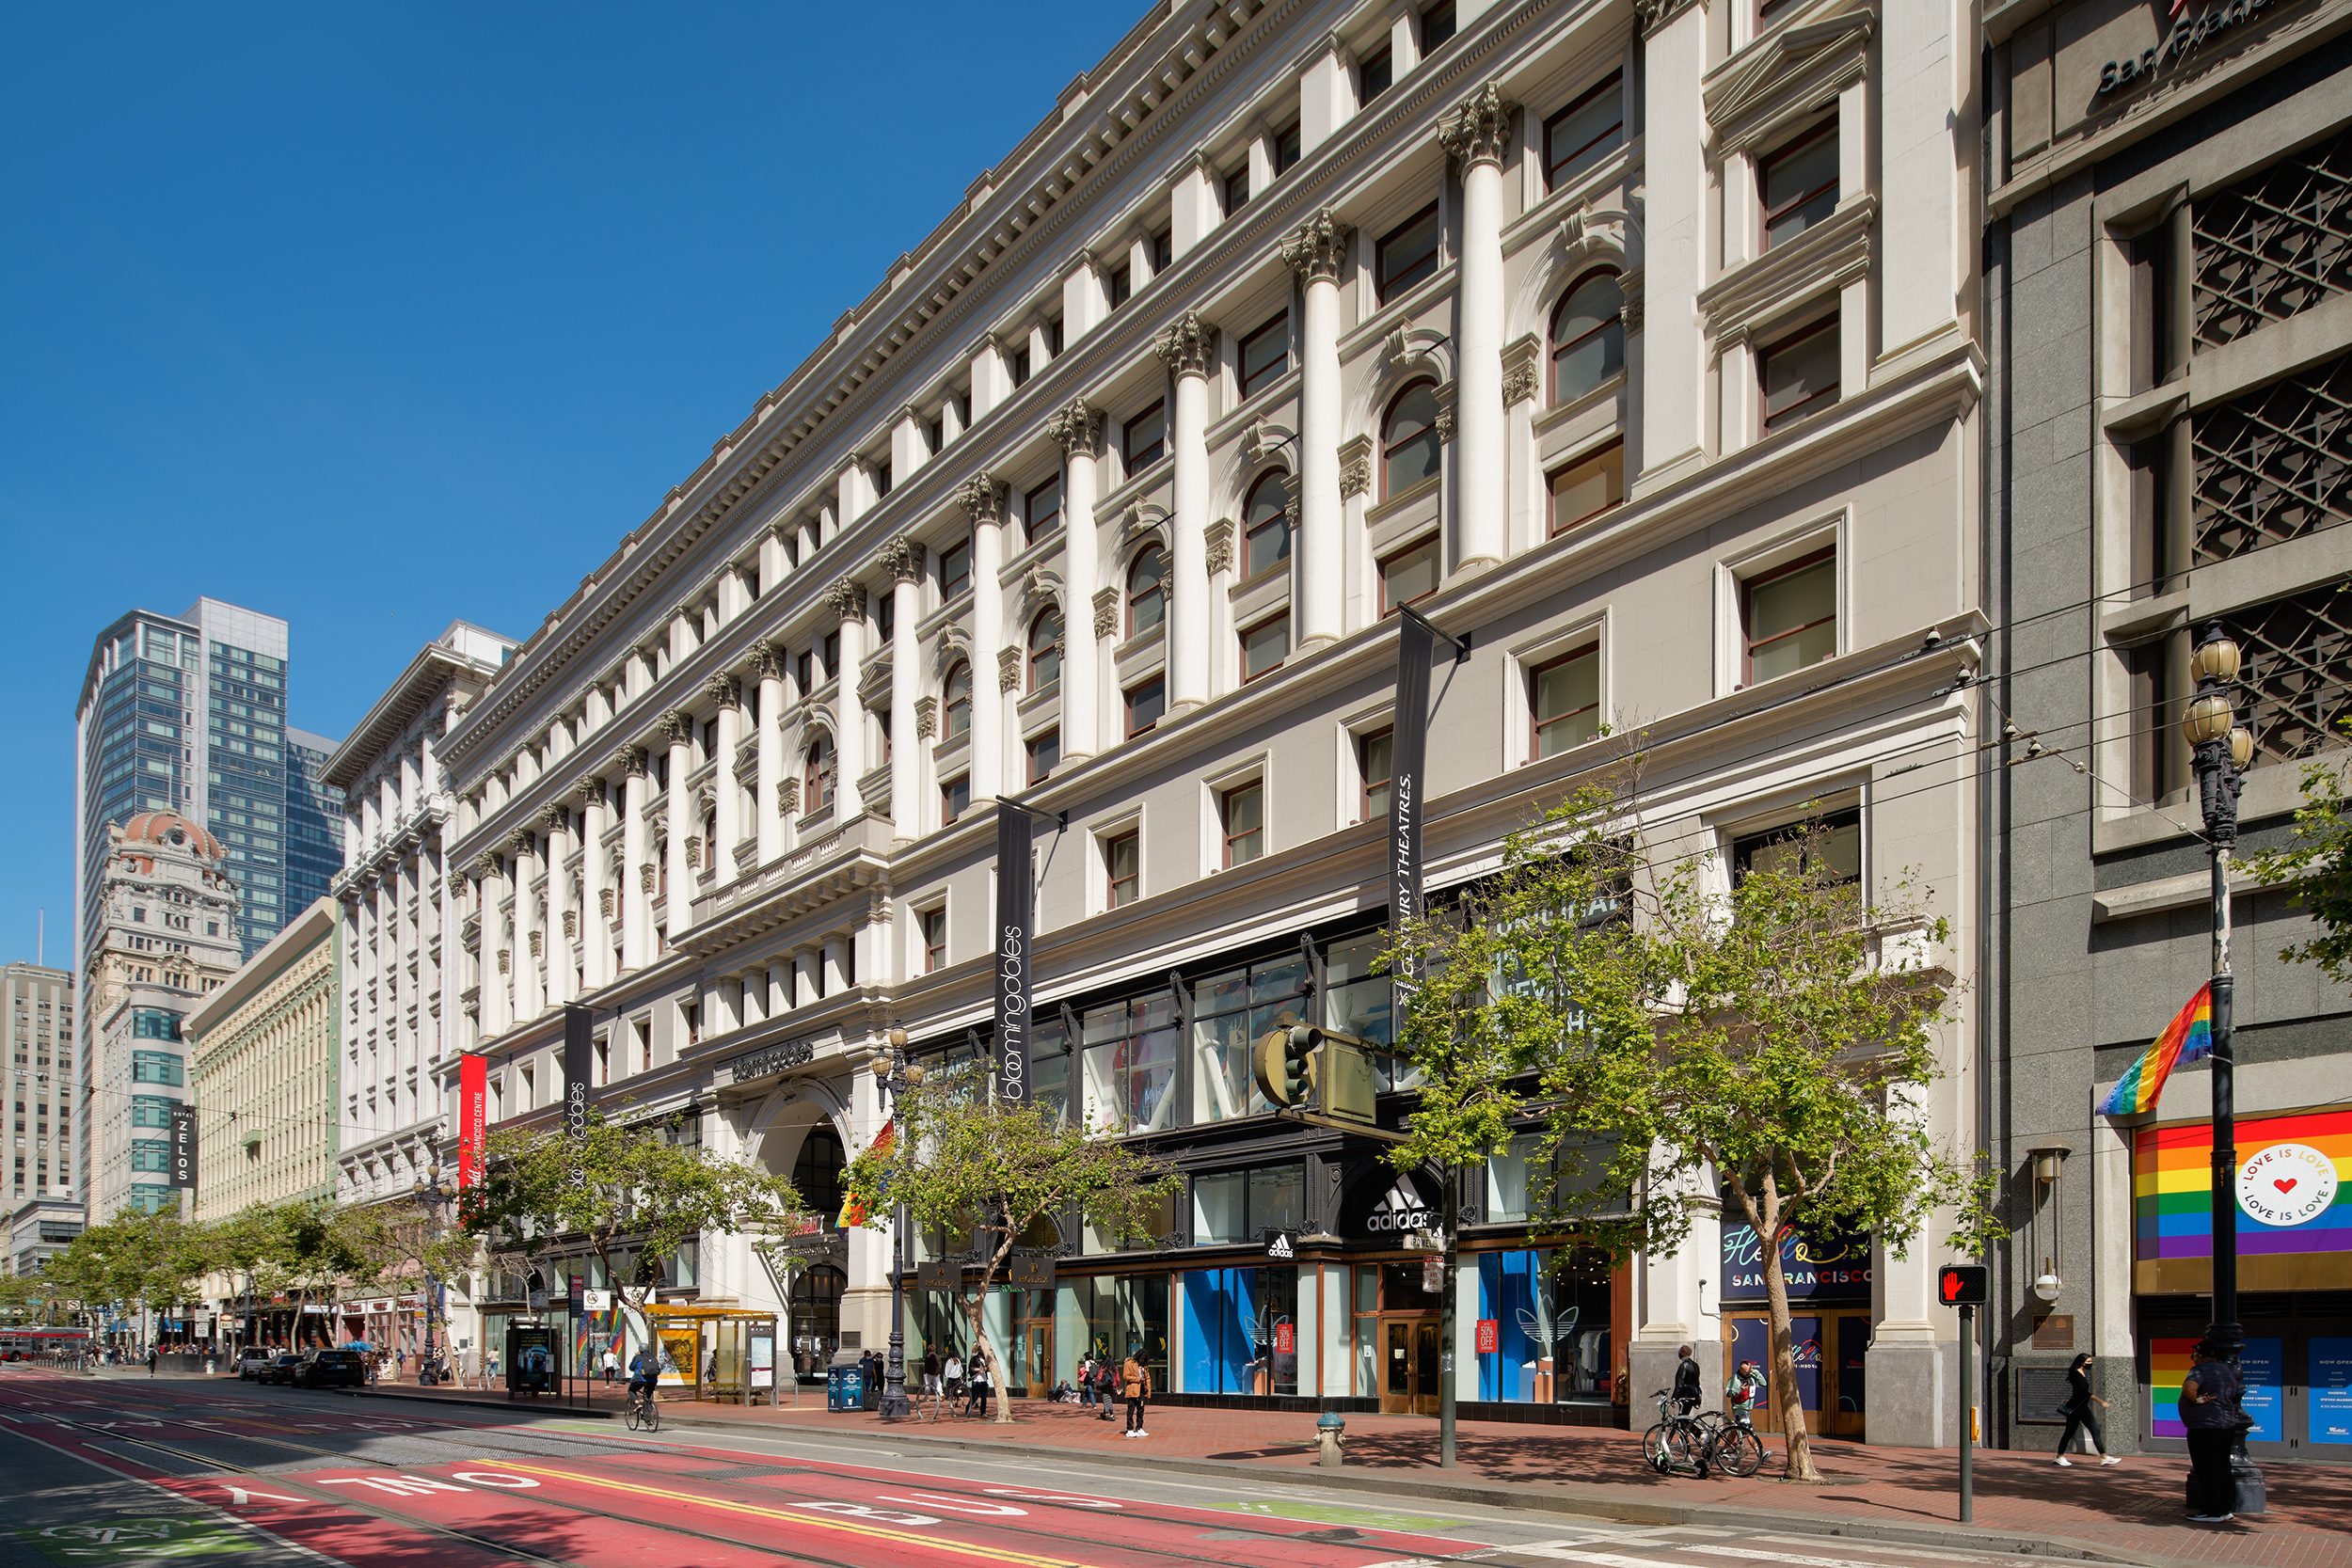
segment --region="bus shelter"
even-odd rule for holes
[[[659,1364],[658,1386],[688,1399],[743,1404],[778,1403],[776,1361],[777,1323],[774,1313],[742,1308],[677,1305],[649,1307],[646,1317]]]

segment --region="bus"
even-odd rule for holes
[[[91,1332],[85,1327],[55,1327],[37,1325],[0,1326],[0,1361],[9,1362],[67,1354],[87,1355],[91,1343]]]

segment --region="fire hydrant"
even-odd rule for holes
[[[1327,1410],[1319,1418],[1316,1429],[1319,1449],[1318,1465],[1322,1467],[1337,1468],[1343,1465],[1343,1449],[1345,1421],[1337,1412]]]

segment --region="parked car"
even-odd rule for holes
[[[319,1387],[338,1386],[363,1386],[366,1382],[366,1359],[359,1352],[339,1349],[315,1349],[299,1357],[291,1381],[295,1386]]]
[[[297,1353],[282,1353],[274,1356],[271,1361],[257,1371],[254,1381],[262,1385],[293,1384],[303,1361],[303,1356]]]
[[[233,1367],[241,1381],[254,1381],[261,1372],[269,1367],[274,1358],[273,1353],[262,1347],[247,1346],[238,1351]]]

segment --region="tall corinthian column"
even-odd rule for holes
[[[581,782],[577,790],[583,819],[581,856],[582,906],[580,916],[582,955],[581,969],[585,989],[592,991],[609,984],[613,979],[610,909],[618,893],[606,880],[609,857],[603,842],[610,826],[606,789],[602,780],[593,777]]]
[[[1301,651],[1333,642],[1343,634],[1343,515],[1340,492],[1341,372],[1337,342],[1340,318],[1339,279],[1353,231],[1327,207],[1313,214],[1281,247],[1282,257],[1301,279],[1304,303],[1297,498],[1301,515],[1294,578],[1298,596],[1295,626]]]
[[[865,717],[859,689],[866,649],[867,595],[863,586],[845,575],[829,590],[827,602],[839,621],[839,672],[835,701],[835,799],[834,821],[839,824],[862,814],[865,808],[859,782],[868,768]]]
[[[511,961],[510,942],[504,928],[504,881],[500,858],[493,852],[484,852],[473,863],[472,871],[476,881],[479,942],[479,972],[477,983],[477,1002],[480,1037],[486,1040],[503,1033],[512,1021],[509,994]]]
[[[734,849],[744,834],[740,815],[740,791],[735,777],[735,757],[740,739],[740,714],[734,682],[730,675],[715,674],[707,682],[706,692],[717,705],[715,794],[715,843],[707,863],[718,870],[717,882],[723,884],[735,876]]]
[[[1499,564],[1507,553],[1506,434],[1502,377],[1502,350],[1505,315],[1504,280],[1501,235],[1502,202],[1502,162],[1516,107],[1490,83],[1450,115],[1439,132],[1440,144],[1460,163],[1463,196],[1462,243],[1457,309],[1459,436],[1456,448],[1457,570]]]
[[[513,1018],[523,1022],[539,1016],[545,1003],[540,966],[546,944],[538,917],[538,899],[533,888],[540,868],[535,834],[527,829],[512,834],[509,846],[515,867],[514,894],[516,935],[513,972]]]
[[[903,535],[888,544],[880,554],[893,607],[891,645],[890,735],[890,769],[894,838],[904,840],[918,837],[923,829],[921,748],[916,733],[915,705],[920,687],[916,630],[920,614],[919,585],[923,562],[923,546]]]
[[[664,714],[663,726],[667,748],[666,814],[667,827],[665,867],[666,930],[674,937],[691,923],[691,904],[694,891],[695,872],[689,851],[689,841],[701,833],[688,780],[691,766],[692,716],[682,708]]]
[[[626,970],[641,969],[648,960],[649,916],[654,869],[646,843],[646,800],[647,767],[643,749],[628,745],[615,752],[611,763],[622,782],[623,862],[618,899],[622,913],[622,963]]]
[[[997,798],[1004,768],[1003,705],[989,689],[993,672],[989,667],[1003,641],[1003,615],[1000,573],[1003,559],[1002,530],[1006,501],[1005,489],[984,471],[960,486],[956,497],[972,522],[973,644],[975,658],[970,741],[970,783],[972,802]]]
[[[778,788],[785,765],[780,721],[784,705],[783,650],[765,637],[753,645],[753,663],[758,683],[755,714],[757,784],[755,804],[757,862],[764,866],[775,861],[784,851],[784,823],[779,812]]]
[[[570,945],[580,918],[569,906],[570,813],[567,806],[554,805],[546,809],[541,822],[548,838],[547,874],[548,906],[546,944],[546,999],[551,1006],[572,1002],[577,992]]]
[[[1060,716],[1061,758],[1066,764],[1089,757],[1099,749],[1100,701],[1097,645],[1090,605],[1098,584],[1098,539],[1094,514],[1104,430],[1104,416],[1081,401],[1075,401],[1049,421],[1048,430],[1060,443],[1066,454],[1064,573]]]
[[[1187,311],[1153,345],[1174,378],[1172,562],[1169,589],[1167,696],[1169,713],[1187,711],[1208,701],[1211,624],[1206,539],[1211,475],[1205,435],[1208,407],[1207,380],[1216,348],[1216,329],[1197,312]]]

